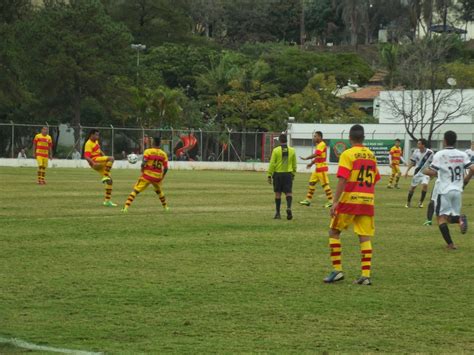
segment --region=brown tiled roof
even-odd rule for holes
[[[374,74],[369,80],[369,83],[383,83],[383,82],[388,74],[388,71],[384,70],[377,70]]]
[[[356,92],[350,93],[343,95],[343,98],[358,101],[367,101],[372,100],[379,96],[380,91],[384,91],[384,87],[380,86],[372,85],[374,86],[368,86],[361,89]]]

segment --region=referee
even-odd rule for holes
[[[275,196],[276,213],[273,219],[281,219],[280,211],[281,201],[281,194],[285,192],[287,204],[287,219],[290,220],[293,218],[291,209],[292,199],[292,185],[295,173],[296,173],[296,156],[294,148],[288,146],[287,141],[287,136],[282,133],[279,137],[280,146],[273,149],[268,172],[268,183],[271,184],[273,179],[273,185]]]

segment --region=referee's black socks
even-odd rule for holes
[[[276,211],[279,215],[280,214],[281,198],[278,199],[276,198],[275,197],[275,201]]]
[[[290,209],[291,209],[292,203],[292,196],[286,196],[287,208]]]

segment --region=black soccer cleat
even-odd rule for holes
[[[281,217],[280,213],[276,213],[274,217],[274,219],[281,219]]]
[[[286,211],[287,215],[287,220],[292,220],[293,217],[291,209],[287,209]]]
[[[353,282],[353,284],[363,285],[368,286],[372,285],[370,278],[362,276],[363,277],[361,277]]]
[[[338,271],[334,270],[328,276],[323,279],[324,283],[332,283],[343,280],[344,279],[344,275],[342,271]]]

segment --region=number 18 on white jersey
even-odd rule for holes
[[[452,190],[463,191],[463,186],[464,170],[469,168],[471,165],[471,161],[466,153],[453,148],[446,148],[441,150],[434,155],[430,168],[438,172],[438,185],[437,189],[439,194],[445,194]]]

